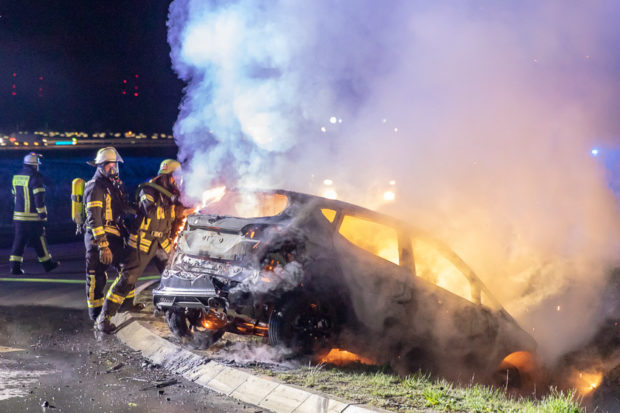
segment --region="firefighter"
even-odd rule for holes
[[[135,287],[137,281],[147,266],[154,258],[160,248],[168,255],[173,244],[172,237],[175,232],[176,211],[179,203],[179,192],[175,178],[173,174],[180,166],[179,161],[168,159],[161,163],[157,176],[141,186],[139,193],[139,203],[135,225],[130,234],[128,243],[129,251],[120,276],[112,285],[107,293],[103,309],[95,324],[96,329],[105,333],[112,333],[117,327],[109,320],[117,312],[126,299],[130,298],[129,294]]]
[[[122,219],[126,206],[124,190],[119,179],[119,163],[125,162],[113,146],[98,150],[95,159],[87,163],[97,168],[91,180],[86,183],[84,191],[84,198],[86,213],[84,240],[86,251],[86,291],[89,316],[94,322],[100,313],[104,302],[104,289],[107,279],[107,272],[112,265],[118,269],[124,254],[124,241],[123,237],[124,227]]]
[[[39,261],[47,273],[59,267],[59,262],[53,261],[47,247],[45,232],[45,224],[47,220],[47,210],[45,204],[45,188],[42,175],[39,171],[42,155],[32,152],[26,155],[23,160],[23,168],[20,173],[13,176],[12,183],[12,192],[14,199],[14,212],[13,217],[15,236],[10,257],[11,273],[15,275],[25,274],[22,268],[23,256],[26,243],[35,248]]]
[[[173,175],[172,177],[175,181],[175,186],[173,200],[175,210],[174,213],[175,218],[172,224],[170,239],[174,240],[185,218],[191,211],[182,204],[179,199],[180,197],[178,187],[178,183]],[[173,174],[177,176],[181,174],[180,167],[180,163],[174,159],[165,159],[160,165],[158,175],[165,174]],[[153,261],[155,266],[159,273],[162,273],[166,266],[169,258],[170,251],[165,251],[160,245]]]

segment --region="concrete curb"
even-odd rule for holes
[[[386,410],[369,407],[333,398],[294,386],[281,383],[269,377],[254,375],[242,370],[222,365],[214,361],[210,361],[163,338],[146,326],[139,314],[119,313],[112,319],[119,328],[116,335],[124,344],[133,349],[141,352],[143,356],[151,361],[204,387],[249,404],[277,413],[356,413],[387,412]]]

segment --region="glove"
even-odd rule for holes
[[[105,265],[109,265],[112,264],[113,260],[113,255],[109,247],[104,247],[99,249],[99,258],[101,263]]]

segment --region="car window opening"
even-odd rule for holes
[[[352,215],[346,215],[343,219],[339,232],[342,236],[355,245],[379,257],[398,265],[399,261],[398,237],[395,229],[385,225]]]
[[[324,209],[321,209],[322,214],[324,215],[327,220],[331,223],[333,222],[336,216],[337,211],[332,209],[326,208],[322,208]]]
[[[228,191],[219,199],[207,205],[200,209],[200,213],[213,215],[230,216],[245,218],[268,217],[278,215],[284,211],[288,205],[289,200],[286,195],[278,193],[268,193],[246,192]]]
[[[480,290],[472,288],[471,284],[464,274],[438,250],[432,245],[417,238],[413,238],[412,243],[416,275],[473,303],[480,303]]]

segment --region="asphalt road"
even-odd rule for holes
[[[228,412],[244,411],[253,412],[258,409],[226,398],[188,381],[146,361],[140,354],[126,348],[113,336],[101,336],[94,333],[85,308],[85,289],[83,281],[83,247],[79,243],[50,246],[52,255],[63,263],[58,272],[45,274],[31,251],[26,253],[24,267],[27,272],[25,276],[17,277],[8,275],[8,264],[0,265],[0,412],[46,411],[55,412]],[[145,273],[153,275],[153,269]],[[9,251],[0,251],[7,256]]]

